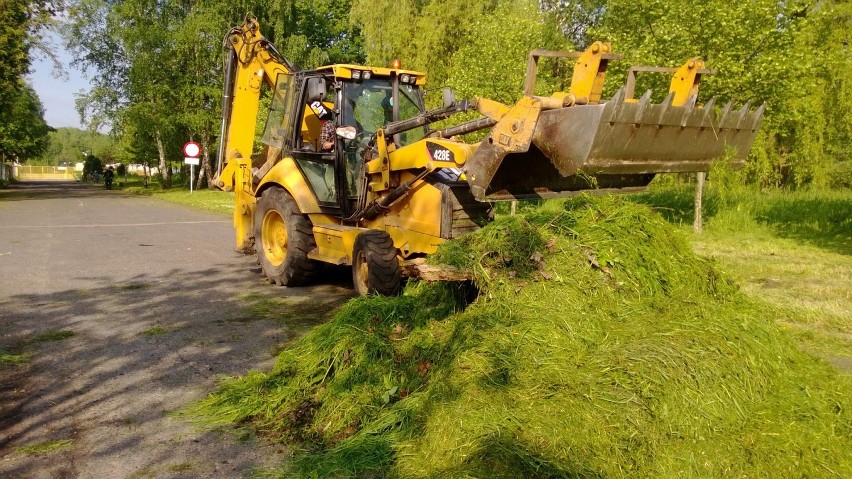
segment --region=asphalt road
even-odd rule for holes
[[[0,364],[0,478],[78,477],[244,477],[256,468],[273,466],[286,460],[286,451],[259,440],[240,438],[229,432],[200,430],[172,413],[213,391],[219,377],[270,369],[281,344],[303,333],[305,329],[326,319],[330,308],[316,308],[317,303],[335,305],[352,295],[351,286],[342,280],[306,288],[276,288],[262,280],[254,258],[235,253],[230,218],[156,200],[74,183],[23,183],[0,191],[0,350],[27,358],[22,365]],[[295,312],[305,310],[298,325],[284,323],[273,314],[256,313],[251,304],[272,298]]]

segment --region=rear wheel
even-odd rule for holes
[[[353,281],[356,292],[361,295],[376,294],[391,296],[399,294],[401,287],[401,274],[397,252],[392,239],[385,231],[370,230],[362,233],[356,238],[353,249]]]
[[[308,258],[308,253],[316,247],[310,220],[300,212],[294,198],[281,188],[271,188],[264,191],[257,204],[254,219],[255,244],[259,263],[269,282],[284,286],[293,286],[303,284],[313,278],[320,268],[320,264]]]

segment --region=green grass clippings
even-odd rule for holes
[[[25,364],[29,360],[30,354],[28,353],[13,353],[0,349],[0,364],[7,365],[18,365]]]
[[[39,334],[34,337],[29,339],[27,342],[31,344],[36,343],[50,342],[57,341],[61,341],[75,336],[75,332],[68,330],[60,330],[56,331],[50,331]]]
[[[171,330],[158,326],[156,326],[141,332],[142,335],[155,336],[166,334],[172,331],[169,331]]]
[[[67,450],[73,447],[73,440],[69,439],[63,440],[55,440],[42,442],[16,448],[16,451],[22,454],[29,455],[36,455],[47,454],[55,452]]]
[[[695,255],[685,236],[648,207],[617,198],[581,195],[566,201],[547,202],[513,217],[501,217],[480,231],[444,245],[430,260],[472,270],[477,290],[464,285],[409,282],[402,297],[357,297],[341,307],[329,322],[317,326],[282,352],[273,371],[225,381],[217,392],[195,405],[191,412],[205,425],[250,424],[263,434],[290,444],[298,453],[274,475],[281,477],[499,478],[604,477],[852,477],[852,383],[831,366],[801,351],[774,319],[779,311],[749,297],[710,260]]]

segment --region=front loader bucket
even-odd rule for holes
[[[736,111],[729,102],[721,111],[714,108],[714,99],[699,107],[693,95],[681,106],[673,105],[671,93],[661,104],[650,104],[650,90],[639,100],[627,100],[623,87],[611,100],[601,104],[580,105],[546,110],[520,108],[522,101],[497,123],[491,134],[468,159],[465,169],[472,190],[478,199],[504,200],[517,198],[566,196],[582,190],[602,189],[633,190],[645,187],[657,173],[692,172],[707,171],[714,160],[730,152],[734,168],[743,165],[760,125],[765,106],[750,111],[748,103]],[[524,138],[527,130],[532,135]]]
[[[742,166],[761,122],[764,106],[751,112],[748,104],[733,112],[731,102],[718,113],[713,107],[714,99],[702,107],[696,106],[694,96],[682,106],[672,106],[672,94],[661,104],[650,104],[650,90],[638,101],[624,101],[623,88],[613,99],[603,104],[579,106],[541,112],[532,142],[548,157],[563,176],[573,175],[579,170],[588,173],[622,174],[692,172],[707,171],[712,161],[731,151],[734,167]]]

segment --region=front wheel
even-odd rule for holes
[[[320,264],[308,258],[308,253],[316,247],[310,220],[300,212],[296,203],[290,194],[280,188],[269,188],[263,192],[257,203],[254,220],[255,245],[259,263],[264,274],[271,283],[283,286],[292,286],[304,284],[314,277],[320,268]]]
[[[353,249],[353,281],[356,292],[360,295],[377,294],[388,296],[393,296],[399,294],[401,287],[401,274],[397,252],[392,239],[387,232],[375,230],[369,230],[362,233],[356,238]]]

